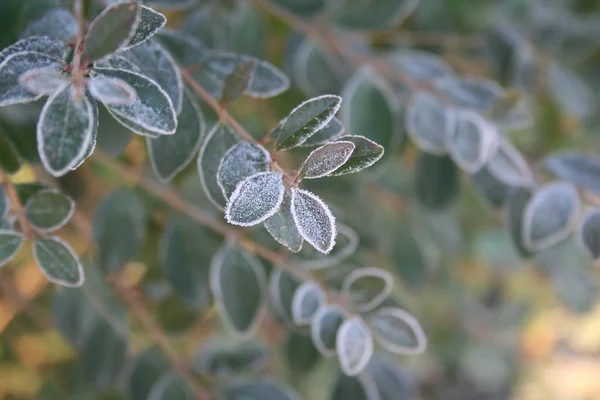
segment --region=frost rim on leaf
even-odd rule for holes
[[[481,170],[490,160],[495,154],[498,149],[499,143],[499,138],[494,126],[474,111],[468,110],[460,110],[458,112],[455,124],[455,130],[448,138],[448,142],[447,146],[450,154],[454,162],[467,173],[474,174]],[[479,133],[480,141],[477,160],[471,163],[464,160],[461,154],[457,153],[453,142],[460,123],[461,119],[467,121],[476,127]]]
[[[6,234],[14,236],[19,236],[20,238],[20,243],[17,248],[10,256],[3,260],[0,260],[0,267],[3,267],[14,259],[21,249],[25,240],[25,238],[23,234],[19,232],[11,230],[4,229],[0,229],[0,235],[6,235]]]
[[[69,244],[63,240],[59,237],[55,236],[44,238],[46,240],[51,240],[60,244],[67,250],[76,262],[79,279],[77,282],[73,283],[64,281],[61,279],[57,279],[48,275],[47,271],[41,265],[39,261],[37,250],[36,241],[34,241],[30,244],[32,245],[34,258],[40,270],[47,279],[52,282],[64,286],[73,288],[82,286],[85,280],[83,268],[81,263],[77,255]]]
[[[443,155],[447,153],[447,146],[448,140],[456,126],[457,118],[454,110],[448,108],[439,103],[435,97],[428,93],[418,92],[412,98],[406,108],[405,115],[405,121],[406,131],[409,136],[418,146],[422,150],[435,155]],[[426,101],[435,102],[443,112],[444,116],[444,131],[443,135],[444,139],[442,144],[438,147],[432,140],[425,139],[417,127],[415,119],[420,107],[416,106],[422,102]]]
[[[348,316],[345,310],[341,307],[337,305],[324,305],[318,309],[313,318],[311,325],[311,336],[313,343],[317,349],[323,356],[328,357],[334,356],[337,353],[335,348],[330,349],[326,346],[321,337],[321,323],[326,314],[333,312],[339,313],[344,319]]]
[[[304,171],[303,179],[316,179],[321,178],[333,173],[344,165],[352,155],[355,149],[355,144],[349,141],[337,140],[338,141],[331,142],[321,146],[311,152],[303,164],[302,168],[305,172]],[[333,146],[335,144],[342,144],[347,146],[351,145],[351,149],[343,156],[343,160],[337,165],[335,165],[327,170],[325,170],[319,174],[313,175],[307,175],[308,171],[304,169],[313,156],[322,150],[329,146]]]
[[[427,338],[419,322],[413,315],[402,309],[393,307],[386,307],[378,310],[372,317],[373,318],[380,316],[384,317],[389,316],[403,321],[408,325],[415,335],[417,343],[417,346],[413,348],[394,344],[378,333],[379,329],[372,329],[375,340],[383,347],[389,351],[395,354],[417,355],[423,353],[427,347]]]
[[[303,238],[317,250],[325,254],[330,253],[336,243],[337,230],[335,217],[334,217],[329,208],[319,197],[311,192],[297,188],[292,188],[292,215],[299,231]],[[331,235],[328,241],[329,245],[325,248],[321,248],[313,239],[308,237],[306,232],[299,222],[299,218],[295,210],[295,201],[297,194],[305,195],[310,198],[319,203],[324,210],[331,226]]]
[[[375,277],[381,279],[384,283],[384,287],[380,293],[375,296],[368,302],[354,305],[355,309],[359,312],[367,312],[372,310],[381,304],[391,293],[393,289],[393,276],[387,271],[383,269],[375,267],[366,267],[353,270],[346,277],[343,282],[342,291],[342,295],[346,297],[351,298],[352,285],[357,281],[365,277]]]
[[[246,227],[253,226],[262,222],[277,213],[282,203],[285,192],[285,187],[283,183],[283,174],[278,172],[272,172],[268,171],[256,174],[249,177],[240,182],[228,200],[225,210],[225,217],[228,223],[235,225]],[[267,175],[278,175],[281,180],[281,185],[279,185],[279,190],[278,199],[275,206],[269,211],[259,218],[250,222],[242,222],[231,220],[230,208],[240,195],[243,187],[246,183],[258,176]]]
[[[293,296],[292,305],[292,314],[293,322],[298,325],[309,325],[318,311],[326,304],[327,296],[322,287],[314,282],[308,281],[301,284],[296,290]],[[313,314],[307,318],[303,318],[302,311],[303,302],[307,294],[314,293],[318,296],[319,305]]]
[[[370,329],[360,316],[355,316],[344,321],[338,330],[336,337],[336,350],[342,370],[347,376],[357,376],[366,368],[373,354],[374,348],[372,333]],[[347,348],[347,344],[344,339],[351,329],[360,329],[364,334],[364,338],[363,342],[364,346],[363,352],[360,357],[359,362],[353,366],[348,365],[349,361],[346,352]]]
[[[50,193],[51,194],[57,194],[67,199],[70,204],[70,208],[68,213],[66,217],[59,223],[53,226],[45,228],[41,228],[35,225],[29,221],[29,224],[37,231],[43,233],[47,233],[55,231],[61,228],[67,224],[73,216],[75,209],[75,202],[68,196],[63,195],[61,192],[53,188],[43,189],[37,192],[32,196],[28,200],[24,207],[27,216],[27,210],[29,206],[35,198],[39,195]]]

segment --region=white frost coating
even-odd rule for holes
[[[239,184],[229,199],[225,212],[225,217],[228,222],[235,225],[244,226],[252,226],[264,221],[276,213],[281,205],[285,191],[282,173],[276,172],[262,172],[247,178]]]
[[[345,133],[345,128],[341,121],[338,118],[334,117],[325,127],[318,131],[309,138],[303,143],[298,147],[307,147],[318,146],[326,144],[339,138]]]
[[[431,94],[424,92],[417,92],[409,103],[405,115],[406,131],[411,138],[418,146],[422,150],[435,155],[442,155],[446,153],[446,145],[450,136],[455,129],[456,121],[456,114],[452,109],[443,105]]]
[[[495,127],[491,124],[483,119],[478,113],[468,110],[462,110],[457,112],[457,119],[454,131],[449,137],[448,148],[450,154],[452,158],[460,168],[469,173],[474,174],[484,167],[497,152],[499,144],[498,134]]]
[[[76,263],[78,280],[75,282],[67,282],[61,279],[51,276],[39,260],[40,242],[37,240],[33,241],[32,244],[34,258],[44,276],[52,282],[68,287],[81,287],[85,280],[83,268],[76,254],[69,244],[62,240],[60,237],[53,236],[42,239],[43,240],[50,240],[63,246]]]
[[[51,10],[43,15],[41,18],[29,24],[20,35],[21,38],[26,38],[38,36],[43,36],[61,39],[62,41],[67,42],[74,40],[77,34],[79,27],[77,20],[73,14],[65,9],[60,8]]]
[[[342,371],[349,376],[357,376],[365,369],[373,354],[373,340],[372,333],[360,316],[355,316],[345,321],[338,331],[336,338],[336,349]]]
[[[227,242],[223,247],[218,250],[211,260],[209,276],[209,285],[215,301],[219,313],[226,327],[239,338],[247,339],[255,335],[261,322],[268,311],[268,284],[263,265],[252,256],[243,251],[240,254],[251,268],[258,282],[259,290],[261,294],[260,303],[254,316],[254,320],[250,326],[244,331],[238,330],[231,319],[223,301],[223,294],[221,288],[221,271],[228,253],[232,251],[238,251],[232,242]]]
[[[321,286],[314,282],[307,281],[299,286],[294,294],[292,304],[292,316],[294,323],[300,326],[311,324],[315,314],[327,301],[327,295]]]
[[[99,123],[99,112],[98,105],[96,101],[90,98],[90,104],[92,107],[92,113],[95,123],[92,129],[92,138],[85,153],[82,158],[78,161],[79,162],[72,167],[71,166],[71,170],[75,170],[83,164],[87,158],[91,156],[95,150],[97,142],[97,131]]]
[[[52,58],[56,61],[60,62],[67,47],[65,43],[60,40],[47,37],[42,37],[36,36],[21,40],[6,48],[0,52],[0,69],[3,68],[3,65],[10,56],[19,53],[30,53],[28,52],[40,53]]]
[[[523,241],[526,248],[533,251],[542,250],[560,242],[565,239],[571,234],[580,215],[581,203],[577,190],[573,184],[559,181],[546,184],[539,188],[533,195],[527,204],[523,213],[522,230]]]
[[[133,88],[137,94],[136,98],[128,104],[116,106],[107,104],[107,107],[115,114],[145,129],[158,134],[174,134],[177,126],[177,115],[170,97],[156,82],[143,75],[130,71],[108,68],[97,68],[93,71],[101,76],[123,80]],[[151,102],[159,100],[159,104],[151,104]]]
[[[5,265],[14,259],[14,258],[18,253],[22,246],[25,238],[21,233],[14,231],[10,230],[0,229],[0,240],[4,235],[8,235],[12,237],[16,236],[20,238],[20,242],[16,249],[7,257],[3,259],[0,259],[0,267]],[[0,242],[0,251],[4,245]]]
[[[301,234],[307,242],[320,252],[327,254],[332,250],[335,244],[335,239],[337,234],[335,222],[335,218],[325,203],[316,195],[308,191],[296,188],[292,188],[292,215]]]
[[[38,196],[45,194],[56,194],[67,199],[70,205],[69,211],[62,221],[53,226],[44,228],[37,226],[30,220],[29,221],[30,224],[36,231],[44,233],[52,232],[61,228],[70,220],[75,210],[75,203],[70,197],[62,195],[58,190],[51,188],[49,189],[45,189],[40,191],[30,198],[25,205],[25,209],[26,215],[29,215],[31,211],[30,208]],[[47,210],[41,210],[43,213],[51,213],[54,211],[51,209]],[[36,210],[39,212],[40,210]]]
[[[324,319],[333,313],[340,317],[340,327],[347,315],[344,309],[336,305],[325,305],[317,310],[317,311],[313,318],[311,325],[311,337],[316,349],[325,357],[330,357],[336,354],[335,341],[333,347],[329,347],[323,340]]]
[[[322,146],[310,153],[303,165],[301,171],[301,176],[305,179],[316,179],[326,176],[335,171],[347,162],[355,148],[354,143],[347,141],[336,141]]]
[[[510,186],[530,186],[534,181],[534,176],[522,154],[508,141],[499,135],[499,146],[495,155],[489,161],[487,165],[489,172],[498,180]]]
[[[99,101],[108,105],[125,105],[130,103],[135,99],[136,95],[135,89],[122,80],[113,78],[95,77],[88,82],[88,88],[92,96]]]
[[[355,173],[370,167],[382,158],[385,152],[385,148],[368,138],[358,135],[344,135],[336,141],[349,141],[355,144],[355,148],[348,160],[348,164],[344,165],[337,170],[330,174],[330,176],[340,176]],[[347,165],[357,158],[363,159],[360,162],[353,165]],[[376,155],[372,156],[375,151]]]
[[[388,271],[374,267],[367,267],[354,270],[344,279],[342,289],[342,295],[352,300],[353,296],[352,297],[353,286],[365,278],[375,278],[383,281],[383,288],[381,292],[367,301],[359,304],[353,304],[353,307],[359,312],[368,312],[380,305],[390,294],[393,288],[393,277]]]
[[[382,347],[395,354],[399,354],[416,355],[424,352],[427,346],[427,338],[418,320],[411,314],[399,308],[386,307],[379,310],[372,316],[368,320],[372,330],[375,339]],[[395,342],[394,339],[405,340],[406,338],[403,331],[403,327],[408,327],[414,336],[415,346],[408,346]],[[401,336],[396,338],[393,336]]]
[[[241,142],[230,148],[225,154],[221,160],[217,173],[217,181],[219,186],[223,192],[225,198],[229,198],[240,182],[249,177],[258,173],[268,171],[271,160],[270,154],[263,146],[247,142]]]
[[[68,84],[69,80],[65,77],[61,75],[60,71],[52,67],[44,67],[30,70],[21,75],[18,80],[20,85],[30,92],[39,95],[50,95]]]
[[[167,21],[166,17],[162,14],[145,5],[141,5],[141,14],[139,23],[135,32],[131,40],[123,50],[124,51],[144,42],[151,37],[162,28],[164,27]]]
[[[90,144],[97,121],[94,114],[94,109],[86,95],[82,96],[81,103],[78,104],[75,98],[75,89],[71,86],[67,86],[54,94],[48,99],[43,108],[38,121],[36,134],[37,140],[37,147],[40,158],[46,170],[56,177],[62,176],[79,163],[86,153]],[[60,162],[60,168],[53,167],[55,161],[50,158],[69,158],[69,162]],[[63,154],[63,151],[76,150],[69,154]],[[65,146],[71,148],[65,150]],[[81,132],[78,128],[84,129]],[[72,117],[67,120],[67,116]]]

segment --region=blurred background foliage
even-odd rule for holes
[[[349,117],[380,107],[381,113],[361,118],[357,131],[368,130],[386,147],[386,157],[374,168],[354,176],[315,181],[309,184],[330,206],[339,219],[356,231],[361,241],[355,254],[326,273],[341,274],[356,265],[385,267],[396,275],[394,300],[417,316],[429,339],[426,354],[394,358],[406,385],[401,398],[442,399],[600,399],[600,306],[598,302],[598,272],[570,238],[539,257],[522,261],[512,244],[504,223],[505,212],[483,201],[471,177],[457,171],[452,163],[442,164],[432,173],[396,117],[384,114],[382,92],[402,101],[403,86],[388,79],[381,91],[368,92]],[[167,367],[162,341],[209,386],[234,374],[274,376],[289,383],[307,399],[329,399],[339,370],[334,361],[321,358],[304,336],[290,332],[269,315],[252,343],[237,343],[225,333],[210,299],[207,282],[208,264],[223,238],[176,213],[160,198],[136,186],[152,177],[143,140],[101,116],[99,146],[106,155],[117,158],[126,170],[102,155],[56,182],[77,201],[78,214],[61,232],[85,259],[86,285],[80,289],[57,288],[45,280],[25,250],[0,276],[0,397],[7,399],[136,399]],[[228,111],[257,138],[263,138],[292,108],[308,97],[324,93],[343,93],[352,74],[377,56],[408,48],[437,52],[459,74],[488,78],[524,94],[533,121],[505,132],[543,182],[551,177],[539,165],[545,155],[564,149],[600,151],[597,93],[600,86],[600,2],[593,0],[414,0],[414,9],[400,25],[388,20],[389,13],[368,13],[369,7],[411,2],[404,0],[330,0],[325,14],[323,0],[200,0],[180,11],[167,0],[153,3],[168,16],[169,26],[193,35],[210,48],[237,52],[263,58],[282,68],[291,79],[292,89],[272,100],[240,99]],[[0,109],[0,141],[8,139],[24,159],[13,170],[16,183],[50,179],[37,164],[35,124],[41,103]],[[26,26],[56,7],[72,7],[68,0],[2,0],[0,16],[0,49],[14,43]],[[123,262],[115,295],[103,257],[92,257],[93,225],[106,221],[112,256]],[[202,190],[193,165],[177,176],[170,187],[187,201],[220,218]],[[255,240],[279,252],[280,247],[259,228],[249,232]],[[308,153],[301,151],[279,161],[283,165],[296,166]],[[334,48],[337,42],[352,49],[352,60]],[[201,102],[208,121],[216,121],[217,115]],[[85,329],[93,330],[92,339],[81,342]],[[123,207],[100,207],[110,200]]]

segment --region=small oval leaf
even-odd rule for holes
[[[269,291],[271,298],[271,302],[273,307],[276,312],[290,328],[294,327],[292,319],[292,306],[294,294],[302,282],[300,281],[288,271],[281,269],[276,269],[271,272],[269,283]]]
[[[294,253],[300,252],[303,244],[303,239],[293,218],[291,207],[291,196],[286,189],[284,196],[283,201],[278,212],[264,221],[265,227],[274,239]]]
[[[217,173],[217,180],[225,198],[229,199],[239,184],[244,180],[249,177],[262,172],[266,172],[269,170],[271,159],[269,152],[263,146],[247,142],[242,142],[233,146],[226,152],[221,161]]]
[[[66,77],[61,74],[61,72],[54,67],[43,67],[29,70],[19,77],[19,84],[32,93],[39,95],[50,95],[67,85],[69,81]]]
[[[327,295],[321,286],[314,282],[309,282],[307,281],[300,285],[294,294],[292,305],[292,318],[295,324],[302,326],[311,324],[313,318],[316,313],[327,301]]]
[[[75,207],[73,200],[54,189],[44,190],[37,193],[29,199],[25,206],[25,214],[30,225],[39,232],[51,232],[59,229],[69,221],[74,211]]]
[[[524,259],[530,258],[534,253],[526,247],[523,235],[523,228],[525,210],[533,194],[533,190],[531,188],[520,187],[511,189],[508,195],[506,218],[506,225],[513,245],[518,254]]]
[[[351,142],[356,146],[345,164],[329,175],[332,176],[339,176],[358,172],[371,166],[383,157],[384,153],[384,148],[373,141],[365,137],[357,135],[347,135],[339,138],[337,141]]]
[[[333,140],[337,139],[344,134],[345,128],[342,123],[338,118],[334,117],[329,122],[326,126],[321,129],[314,134],[303,143],[298,146],[303,147],[307,147],[318,146],[326,144]]]
[[[564,152],[547,157],[544,161],[544,167],[559,178],[570,182],[578,186],[600,194],[600,157],[594,154],[588,153],[568,152]]]
[[[408,134],[421,150],[427,152],[437,155],[442,155],[446,153],[446,148],[448,140],[455,128],[456,120],[456,115],[454,110],[443,105],[432,94],[424,92],[417,92],[408,105],[405,116],[406,130]]]
[[[487,165],[487,168],[492,175],[501,182],[507,185],[516,187],[521,186],[531,186],[534,181],[534,176],[526,161],[519,151],[506,139],[500,137],[498,148],[494,156],[492,156]]]
[[[10,230],[0,229],[0,267],[4,266],[14,258],[20,249],[24,240],[24,236],[18,232]]]
[[[225,217],[228,222],[235,225],[244,226],[252,226],[264,221],[276,213],[282,203],[285,190],[282,173],[276,172],[264,172],[253,175],[240,183],[232,194],[228,202],[225,212]],[[294,201],[292,198],[292,210]]]
[[[337,232],[335,222],[335,218],[325,203],[318,197],[312,193],[301,189],[292,188],[292,202],[291,207],[294,220],[303,238],[315,248],[322,253],[327,254],[334,248]]]
[[[344,141],[340,140],[326,144],[318,148],[311,152],[303,164],[299,173],[299,177],[306,179],[317,179],[329,175],[338,169],[347,162],[355,149],[355,144],[349,141]]]
[[[492,157],[495,154],[498,147],[498,136],[493,126],[487,122],[477,113],[470,111],[460,111],[457,115],[457,119],[454,131],[450,135],[448,144],[448,148],[453,160],[465,171],[472,174],[480,170]]]
[[[417,319],[409,313],[399,308],[386,307],[378,310],[375,314],[369,317],[368,322],[372,330],[376,341],[387,350],[396,354],[419,354],[425,351],[427,344],[427,339]]]
[[[414,180],[416,197],[420,204],[425,208],[433,210],[443,210],[450,206],[457,198],[459,191],[459,175],[457,167],[449,156],[438,156],[422,152],[418,156]]]
[[[344,321],[338,331],[336,337],[336,349],[342,370],[347,376],[358,376],[366,367],[373,354],[373,339],[371,331],[364,321],[358,315]]]
[[[161,29],[166,24],[167,20],[165,16],[149,7],[141,5],[141,9],[140,20],[132,37],[126,48],[128,49],[146,41]]]
[[[327,357],[335,355],[336,349],[336,337],[338,331],[346,317],[346,313],[341,307],[334,305],[327,305],[318,309],[312,320],[311,329],[311,335],[314,345],[321,354]]]
[[[84,281],[84,276],[83,269],[76,254],[68,244],[58,237],[48,237],[46,238],[38,238],[33,241],[33,251],[34,257],[43,274],[51,281],[58,284],[69,287],[77,287],[82,285]]]
[[[385,270],[379,268],[369,267],[367,268],[360,268],[352,271],[344,280],[342,288],[342,295],[349,300],[353,308],[359,312],[368,312],[379,306],[390,294],[393,288],[393,278],[391,274]]]

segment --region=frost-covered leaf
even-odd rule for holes
[[[352,0],[343,2],[332,2],[330,12],[336,24],[345,29],[358,30],[378,29],[396,26],[402,23],[416,8],[421,0],[382,0],[374,1]]]
[[[321,354],[327,357],[335,355],[336,349],[336,336],[338,331],[346,317],[346,313],[341,307],[334,305],[326,305],[318,309],[318,310],[314,316],[311,325],[311,336],[314,344]]]
[[[385,270],[379,268],[370,267],[366,268],[361,268],[353,270],[344,280],[342,288],[342,295],[350,301],[352,307],[359,312],[367,312],[372,310],[381,304],[390,294],[393,288],[393,278],[391,274]]]
[[[420,205],[427,209],[436,210],[440,210],[445,209],[451,205],[457,197],[459,192],[459,175],[457,167],[449,156],[438,156],[422,152],[418,157],[414,175],[415,195]]]
[[[34,257],[43,274],[51,281],[58,284],[69,287],[74,287],[81,286],[84,281],[84,276],[83,269],[75,252],[68,244],[58,237],[47,237],[45,238],[38,238],[34,240],[32,244]]]
[[[321,129],[314,134],[303,143],[299,147],[309,147],[323,145],[328,143],[333,140],[337,139],[344,134],[345,128],[341,122],[338,118],[334,117],[329,122],[326,126]]]
[[[530,186],[534,181],[534,176],[525,159],[517,149],[506,139],[499,137],[498,147],[496,153],[492,156],[487,165],[487,168],[492,175],[501,182],[510,186]]]
[[[4,49],[0,53],[0,68],[5,61],[12,55],[24,52],[31,52],[40,53],[58,60],[62,60],[67,48],[66,43],[58,39],[41,36],[37,36],[21,40]]]
[[[231,103],[241,96],[249,88],[256,65],[256,60],[248,60],[236,65],[234,69],[224,80],[221,98],[222,103],[226,104]]]
[[[291,210],[291,196],[286,189],[282,203],[278,211],[264,222],[264,225],[267,230],[276,241],[286,247],[295,254],[301,250],[303,243],[303,238],[295,224]]]
[[[249,380],[235,381],[230,383],[222,390],[221,395],[223,400],[300,400],[301,398],[294,390],[285,384],[280,382],[276,382],[266,379],[258,379],[254,380]]]
[[[63,66],[62,61],[50,56],[41,53],[33,52],[22,52],[18,53],[14,53],[5,58],[0,65],[0,106],[4,106],[14,104],[34,101],[42,97],[42,95],[30,91],[24,86],[20,84],[19,78],[28,71],[36,69],[45,68],[53,69],[58,73]]]
[[[549,156],[544,161],[544,167],[559,178],[570,182],[578,186],[600,194],[600,157],[591,153],[564,152]]]
[[[234,333],[242,337],[249,337],[255,333],[267,310],[268,296],[267,280],[264,267],[255,256],[230,244],[226,244],[213,256],[210,269],[210,287],[221,317],[227,327]]]
[[[293,110],[282,122],[280,126],[277,130],[277,143],[276,148],[278,151],[285,150],[292,148],[303,143],[314,134],[326,126],[338,111],[342,101],[341,97],[333,95],[324,95],[307,100],[302,103]]]
[[[39,154],[42,162],[47,171],[57,177],[69,172],[71,168],[77,165],[86,152],[92,139],[94,130],[97,125],[97,121],[93,106],[87,96],[83,96],[78,100],[76,90],[73,86],[67,86],[53,94],[46,103],[40,115],[37,126],[37,141]]]
[[[487,122],[477,113],[470,111],[461,111],[457,113],[457,119],[454,131],[450,133],[448,144],[448,149],[452,158],[458,165],[462,169],[469,173],[475,173],[481,169],[495,154],[498,148],[499,138],[494,126]]]
[[[357,233],[348,226],[338,223],[337,230],[336,244],[330,253],[324,254],[313,247],[309,246],[305,246],[296,254],[291,256],[290,259],[294,264],[305,269],[312,270],[325,269],[339,264],[355,253],[359,243],[359,239]]]
[[[358,172],[371,166],[383,157],[384,153],[384,148],[373,141],[365,137],[356,135],[347,135],[339,138],[336,142],[352,142],[355,146],[353,152],[343,166],[342,166],[329,175],[332,176],[339,176]]]
[[[179,31],[175,31],[163,28],[156,34],[155,39],[159,41],[166,48],[181,67],[189,67],[196,64],[208,54],[208,50],[206,46],[195,37],[185,34]]]
[[[521,187],[514,188],[509,192],[508,197],[506,216],[506,224],[513,246],[520,257],[526,259],[532,256],[533,252],[526,247],[523,232],[524,216],[526,208],[533,194],[533,190],[531,188]]]
[[[133,36],[127,46],[126,49],[133,47],[147,40],[160,30],[165,25],[167,20],[165,16],[149,7],[142,5],[141,8],[140,20],[134,33]]]
[[[92,107],[92,113],[94,121],[94,124],[92,128],[92,137],[86,151],[76,164],[71,167],[70,170],[75,170],[81,166],[85,161],[88,158],[92,155],[95,150],[97,142],[99,121],[99,112],[98,103],[94,100],[93,100],[89,94],[88,90],[85,95],[89,102]]]
[[[37,95],[50,95],[52,94],[64,86],[69,82],[68,78],[54,67],[44,67],[42,68],[38,68],[27,71],[20,76],[18,81],[26,90]]]
[[[342,370],[347,376],[358,376],[366,367],[373,354],[373,337],[370,329],[365,323],[362,318],[357,315],[344,321],[337,332],[336,339],[336,349]]]
[[[494,81],[483,79],[464,77],[459,78],[449,77],[438,79],[435,83],[436,89],[440,91],[455,106],[475,111],[484,112],[488,111],[496,101],[502,97],[504,93],[501,87]]]
[[[84,49],[82,55],[82,59],[91,62],[102,61],[125,48],[133,37],[140,21],[141,7],[138,2],[125,2],[110,5],[99,14],[91,23],[84,38]]]
[[[152,168],[161,181],[166,182],[170,181],[192,161],[199,148],[206,129],[204,116],[198,104],[191,94],[186,89],[182,109],[178,117],[178,122],[176,131],[174,135],[162,135],[157,138],[147,138],[147,145]]]
[[[405,49],[395,52],[390,56],[391,61],[402,74],[408,77],[414,82],[422,82],[431,81],[438,78],[448,77],[453,75],[452,69],[444,59],[434,53],[418,50],[408,50]]]
[[[222,87],[227,76],[231,74],[239,64],[254,60],[255,66],[248,88],[244,93],[250,97],[261,98],[268,98],[276,96],[286,91],[289,87],[289,80],[286,75],[271,64],[267,62],[253,57],[232,53],[213,53],[203,59],[197,69],[215,85],[216,96],[221,95],[223,91]]]
[[[40,191],[30,198],[25,205],[25,214],[30,225],[39,232],[52,232],[64,226],[70,219],[74,211],[75,205],[72,199],[53,189]]]
[[[159,43],[153,40],[148,40],[123,53],[123,57],[138,67],[141,74],[158,84],[168,95],[177,113],[180,113],[183,99],[183,81],[179,70],[174,60],[166,49]]]
[[[113,78],[97,77],[98,78],[91,79],[88,84],[88,88],[91,95],[97,100],[107,105],[111,105],[115,106],[128,104],[134,101],[137,95],[135,91],[132,87],[122,80]]]
[[[119,271],[125,264],[133,259],[145,236],[146,230],[146,216],[144,208],[137,195],[125,188],[118,188],[105,199],[99,208],[94,218],[93,229],[94,242],[98,250],[97,262],[99,267],[106,272]]]
[[[580,223],[579,232],[579,240],[592,259],[597,260],[600,256],[600,210],[594,209],[585,214]]]
[[[586,118],[591,116],[596,110],[596,101],[594,93],[588,83],[572,71],[562,66],[556,62],[550,62],[547,71],[547,82],[551,93],[557,103],[566,111],[578,118]]]
[[[572,184],[565,182],[553,182],[542,186],[535,192],[525,208],[522,227],[524,244],[530,250],[541,250],[563,241],[572,233],[580,211],[580,199],[576,189]]]
[[[20,249],[25,238],[21,233],[12,230],[0,229],[0,267],[5,265],[13,259]]]
[[[321,199],[309,191],[293,188],[292,191],[292,205],[291,203],[292,214],[299,231],[305,240],[322,253],[327,254],[334,248],[337,232],[335,223],[335,219],[328,207]]]
[[[229,126],[216,123],[208,133],[200,151],[197,164],[201,182],[204,189],[211,202],[220,210],[224,210],[226,203],[226,199],[220,186],[217,179],[218,168],[225,154],[238,140],[234,131]]]
[[[242,142],[233,146],[226,152],[221,161],[217,173],[217,180],[224,196],[228,199],[232,194],[240,183],[249,177],[262,172],[266,172],[269,170],[271,159],[269,152],[263,146],[247,142]]]
[[[350,141],[339,140],[335,142],[331,142],[320,147],[311,152],[301,167],[298,177],[305,179],[314,179],[323,177],[333,173],[346,163],[355,150],[355,144]]]
[[[121,55],[114,55],[105,61],[101,62],[94,63],[94,68],[103,68],[116,69],[134,72],[135,73],[141,73],[141,69],[136,65]]]
[[[322,44],[313,40],[306,39],[298,48],[294,56],[293,63],[293,74],[295,84],[304,92],[307,97],[312,97],[327,93],[339,93],[343,85],[345,79],[351,68],[341,61],[338,55],[324,50]]]
[[[303,325],[310,325],[315,315],[318,311],[327,301],[327,295],[321,286],[314,282],[307,281],[303,283],[297,288],[292,301],[292,318],[295,324],[302,326]]]
[[[386,148],[393,148],[399,144],[401,140],[398,120],[399,104],[394,94],[389,88],[389,84],[371,68],[362,68],[356,72],[346,83],[341,95],[344,101],[340,111],[341,119],[349,132],[358,133],[379,144]]]
[[[484,201],[484,205],[489,207],[492,211],[500,211],[507,203],[511,187],[497,179],[497,178],[489,172],[489,165],[480,170],[471,177],[475,188]]]
[[[262,172],[249,177],[239,183],[236,189],[229,199],[225,212],[225,217],[228,222],[235,225],[244,226],[252,226],[264,221],[276,213],[282,203],[285,190],[282,173],[276,172]],[[294,206],[294,200],[292,200],[292,210]]]
[[[172,102],[168,95],[157,83],[146,77],[140,74],[123,70],[104,68],[97,68],[93,71],[99,76],[121,80],[125,82],[134,89],[137,95],[133,101],[127,104],[121,105],[113,105],[105,104],[110,112],[120,117],[119,121],[132,130],[137,133],[144,133],[135,128],[138,126],[150,132],[157,134],[173,134],[177,126],[177,115]]]
[[[46,13],[39,19],[29,24],[23,31],[20,36],[21,38],[40,37],[44,36],[59,39],[67,43],[75,39],[79,29],[79,25],[74,15],[68,10],[61,8],[57,8]]]
[[[448,140],[455,128],[456,120],[456,115],[454,110],[441,104],[436,97],[426,92],[417,92],[408,105],[405,115],[406,130],[408,134],[415,142],[421,150],[438,155],[446,154],[446,145]]]
[[[418,398],[415,379],[408,371],[404,369],[405,367],[394,358],[375,355],[366,369],[366,373],[361,376],[368,376],[372,381],[377,393],[376,399],[383,400],[410,399]]]
[[[396,354],[418,354],[423,352],[427,345],[426,337],[417,319],[409,313],[399,308],[388,307],[377,310],[375,314],[369,317],[368,323],[372,330],[376,341],[387,350]]]
[[[290,328],[294,328],[292,317],[292,305],[294,295],[297,289],[302,283],[296,277],[286,270],[276,268],[271,273],[269,281],[269,291],[272,305],[274,310]]]

